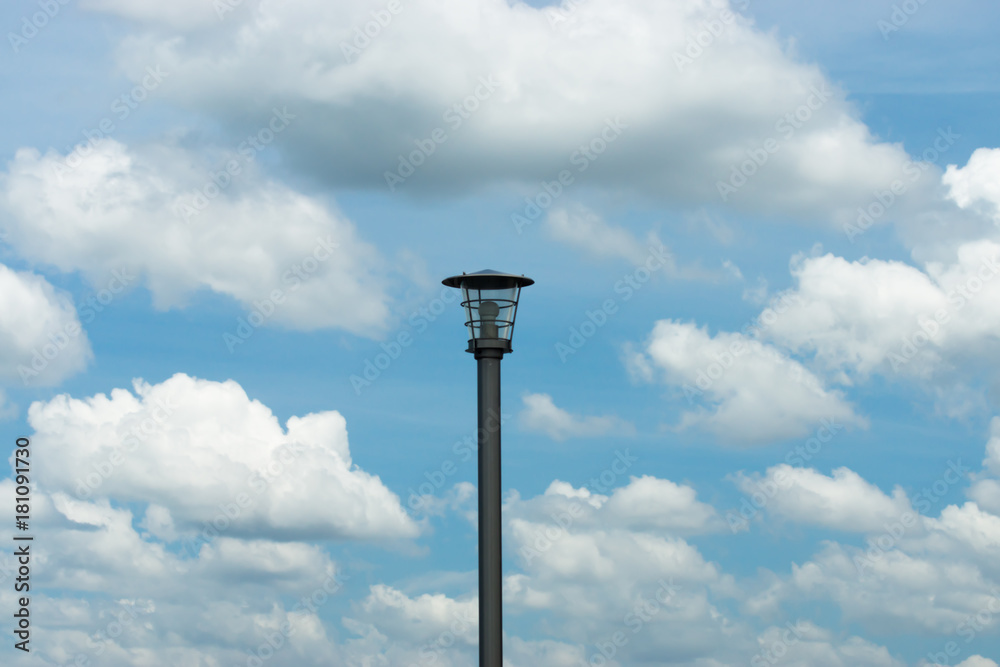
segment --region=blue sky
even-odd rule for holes
[[[996,7],[982,1],[808,4],[762,0],[510,2],[178,2],[58,0],[5,5],[0,183],[0,434],[9,453],[20,436],[32,440],[32,652],[3,644],[4,661],[27,665],[472,665],[476,663],[475,456],[463,442],[475,433],[475,368],[457,300],[440,279],[485,268],[529,275],[503,380],[505,658],[510,665],[995,666],[1000,650],[1000,419],[998,413],[1000,213]],[[11,548],[0,547],[3,609],[15,610]],[[3,545],[13,545],[15,481],[4,486]]]

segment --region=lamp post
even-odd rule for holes
[[[500,423],[500,363],[504,354],[512,352],[511,341],[521,287],[532,285],[534,280],[525,277],[485,270],[477,273],[450,277],[443,281],[444,285],[461,289],[470,338],[467,351],[474,354],[478,367],[478,487],[479,559],[479,639],[480,667],[502,667],[502,597]]]

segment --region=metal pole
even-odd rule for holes
[[[479,635],[480,667],[502,667],[502,598],[501,501],[500,366],[504,350],[495,348],[477,349],[475,355],[478,365],[478,437],[479,583]]]

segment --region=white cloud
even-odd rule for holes
[[[94,142],[88,155],[67,160],[53,151],[43,156],[33,149],[20,149],[0,181],[0,214],[8,220],[9,243],[30,260],[85,274],[93,284],[103,284],[112,272],[126,266],[143,276],[157,308],[181,307],[192,293],[202,288],[233,297],[268,320],[303,331],[333,326],[369,336],[385,328],[389,314],[382,260],[373,247],[359,238],[353,225],[321,201],[259,176],[252,159],[236,153],[223,153],[221,164],[234,160],[240,170],[220,192],[207,169],[195,166],[199,161],[185,150],[168,145],[131,150],[110,138]]]
[[[768,469],[762,478],[740,474],[736,476],[736,483],[746,495],[762,493],[769,513],[794,522],[837,530],[871,533],[885,531],[884,524],[899,521],[902,514],[909,513],[915,520],[916,516],[904,491],[896,486],[891,497],[850,469],[843,467],[834,470],[832,476],[826,476],[810,468],[798,468],[782,464]]]
[[[968,481],[958,460],[949,461],[940,479],[908,499],[898,486],[891,497],[846,468],[834,471],[832,478],[819,475],[815,471],[779,466],[768,471],[766,479],[776,487],[766,506],[769,512],[807,524],[866,533],[864,540],[851,545],[825,540],[820,550],[804,563],[793,563],[787,577],[761,578],[753,584],[760,588],[743,601],[745,610],[766,617],[780,615],[783,603],[794,605],[807,600],[829,600],[839,607],[846,623],[860,623],[875,633],[934,633],[970,638],[984,631],[995,632],[1000,604],[1000,519],[970,502],[942,507],[937,518],[926,514],[935,511],[950,486]],[[744,491],[760,491],[760,487],[742,479]],[[987,610],[990,621],[975,620]],[[779,480],[777,472],[784,473],[784,484]]]
[[[974,151],[965,167],[960,168],[955,165],[949,165],[942,179],[944,184],[950,188],[948,196],[960,206],[966,208],[978,202],[985,202],[992,205],[994,213],[1000,213],[996,207],[1000,205],[1000,148],[981,148]]]
[[[608,522],[633,529],[664,529],[679,532],[699,532],[719,529],[722,525],[715,511],[711,506],[696,500],[696,492],[692,487],[680,485],[664,479],[644,475],[640,477],[632,477],[629,484],[615,490],[602,509],[608,516]]]
[[[418,531],[392,492],[376,477],[352,464],[344,417],[333,411],[290,417],[284,430],[269,408],[250,398],[235,381],[213,382],[178,374],[155,386],[136,379],[133,393],[121,388],[80,400],[63,395],[46,402],[35,402],[28,410],[28,419],[35,431],[31,442],[40,455],[35,470],[41,485],[83,498],[112,498],[155,505],[145,521],[147,529],[164,537],[176,531],[198,543],[206,533],[279,539],[330,538],[382,539],[415,537]]]
[[[300,117],[295,130],[282,139],[296,164],[339,185],[385,188],[386,176],[439,126],[448,135],[402,187],[457,189],[514,179],[534,189],[568,168],[576,180],[631,187],[651,196],[691,202],[719,202],[722,184],[771,139],[778,148],[765,154],[766,162],[727,200],[733,206],[770,214],[853,220],[854,209],[900,176],[907,157],[901,146],[877,142],[842,93],[829,85],[817,66],[801,64],[786,52],[776,36],[758,31],[749,19],[723,14],[724,4],[685,0],[670,2],[593,0],[577,7],[566,25],[552,27],[548,9],[488,0],[406,4],[378,25],[371,14],[385,9],[369,2],[261,2],[227,15],[216,31],[181,37],[184,22],[147,2],[125,4],[104,0],[103,9],[162,22],[161,30],[129,36],[119,52],[123,69],[141,79],[142,63],[160,63],[181,86],[163,86],[162,94],[186,106],[218,116],[225,123],[250,132],[255,116],[266,117],[273,103],[286,104]],[[594,161],[577,151],[599,135],[608,119],[619,118],[626,128]],[[679,62],[692,38],[723,15],[722,31],[693,63]],[[481,99],[466,119],[446,111],[475,93],[478,85]],[[499,83],[491,93],[480,86],[481,76]],[[375,27],[365,44],[357,36],[369,24]],[[297,49],[285,49],[288,35],[295,35]]]
[[[55,385],[85,368],[93,356],[86,333],[82,328],[76,309],[68,296],[59,292],[42,277],[28,272],[16,272],[0,263],[0,381],[35,386]],[[0,400],[0,409],[5,401]]]
[[[996,357],[1000,352],[993,340],[1000,323],[1000,279],[994,279],[1000,272],[1000,243],[986,239],[960,244],[951,262],[928,262],[926,272],[902,262],[864,259],[851,262],[831,254],[808,258],[797,256],[792,263],[792,274],[798,285],[785,294],[801,304],[784,314],[765,331],[770,339],[798,353],[813,353],[820,364],[847,384],[876,372],[889,377],[939,379],[956,365],[981,364],[982,355]]]
[[[335,587],[321,597],[316,594],[345,574],[318,546],[222,536],[185,558],[135,530],[132,513],[101,500],[93,502],[42,492],[36,525],[45,535],[35,556],[44,562],[53,587],[101,594],[85,600],[66,595],[54,600],[43,593],[32,599],[47,637],[46,655],[54,665],[80,653],[94,658],[94,637],[106,636],[109,623],[122,618],[124,628],[101,645],[101,663],[114,667],[199,663],[244,664],[257,647],[266,647],[267,663],[279,666],[337,664],[411,664],[433,655],[443,667],[471,667],[475,664],[477,599],[473,591],[455,597],[436,592],[403,593],[397,586],[378,583],[362,588],[361,596],[343,612],[344,592]],[[639,664],[647,655],[668,656],[684,667],[742,664],[783,639],[785,627],[775,626],[757,633],[747,621],[730,617],[726,602],[742,595],[735,581],[674,533],[691,530],[690,519],[701,515],[702,531],[718,521],[687,486],[643,476],[601,498],[556,481],[544,495],[523,501],[513,496],[505,506],[509,545],[518,555],[509,560],[504,594],[508,613],[539,620],[549,639],[528,641],[507,630],[505,656],[516,667],[550,664],[569,667],[600,653],[599,647],[620,632],[628,641],[616,647],[618,664]],[[806,621],[796,621],[796,641],[788,647],[788,656],[817,667],[899,667],[884,648],[857,637],[839,637]],[[585,505],[575,522],[565,522],[566,503],[576,501]],[[330,619],[339,617],[343,630],[336,639],[329,629]],[[658,522],[648,508],[658,504],[665,520]],[[9,592],[0,590],[0,604],[12,603]],[[198,611],[191,613],[191,599],[199,601]]]
[[[839,391],[825,389],[813,373],[772,346],[760,343],[740,333],[719,332],[714,338],[691,323],[662,320],[657,323],[642,352],[630,352],[627,362],[636,377],[649,381],[659,378],[688,398],[688,403],[703,402],[708,406],[684,412],[678,428],[697,426],[707,429],[727,441],[753,443],[804,435],[823,418],[854,425],[865,425],[865,420],[857,416]]]
[[[561,441],[568,438],[589,437],[599,437],[610,434],[617,435],[632,435],[636,431],[631,424],[613,416],[591,416],[583,417],[572,414],[556,406],[551,396],[547,394],[529,394],[522,396],[524,409],[520,414],[521,425],[528,430],[544,433],[554,440]]]
[[[887,354],[900,349],[903,339],[921,330],[917,317],[924,315],[933,319],[933,313],[947,306],[947,298],[925,273],[902,262],[865,259],[853,262],[828,254],[811,258],[796,256],[792,263],[792,275],[798,286],[789,294],[799,299],[799,306],[783,314],[766,330],[769,337],[793,350],[814,352],[818,360],[828,368],[836,370],[846,369],[864,375],[889,365]],[[906,367],[912,370],[937,349],[936,338],[924,347],[916,365]]]
[[[979,507],[1000,517],[1000,481],[993,479],[982,479],[973,484],[967,492],[968,497],[974,501]]]
[[[478,597],[461,600],[454,600],[442,594],[424,594],[412,599],[394,588],[380,584],[372,586],[368,597],[358,605],[361,619],[377,625],[380,632],[390,634],[396,639],[408,643],[419,644],[434,640],[443,633],[450,631],[459,643],[469,647],[476,646],[478,638]]]
[[[759,650],[750,660],[750,665],[762,665],[780,662],[791,665],[819,665],[833,667],[906,667],[904,663],[893,658],[887,649],[855,636],[838,641],[832,633],[806,621],[796,621],[783,626],[773,626],[764,631],[757,639]]]
[[[691,667],[748,664],[757,656],[781,654],[792,663],[831,667],[904,667],[885,648],[858,637],[840,637],[807,621],[794,621],[795,633],[785,642],[786,626],[771,627],[757,633],[749,622],[756,614],[735,618],[728,615],[728,602],[747,598],[740,584],[703,558],[695,546],[676,536],[689,530],[681,516],[701,516],[699,531],[710,531],[722,525],[711,508],[703,513],[690,488],[647,476],[631,479],[628,485],[615,489],[610,498],[554,481],[544,495],[528,499],[513,498],[505,507],[511,543],[523,572],[507,576],[505,605],[519,614],[541,613],[550,634],[566,642],[577,642],[584,650],[583,663],[598,654],[617,631],[626,639],[615,646],[614,665],[642,664],[648,655]]]
[[[935,531],[960,545],[961,550],[967,554],[978,554],[993,562],[1000,560],[1000,517],[983,511],[973,502],[968,502],[960,506],[950,505],[943,509],[939,518],[928,518],[925,522],[929,530]],[[942,543],[938,542],[934,546],[940,549]]]
[[[533,522],[550,521],[558,515],[571,525],[588,528],[610,526],[660,534],[692,534],[709,533],[723,530],[724,524],[712,506],[697,500],[695,488],[647,475],[629,477],[627,484],[613,489],[602,487],[607,493],[598,493],[586,487],[575,488],[571,484],[558,480],[553,481],[542,495],[530,500],[516,499],[512,506],[516,508],[516,516]],[[591,486],[597,486],[595,479]]]

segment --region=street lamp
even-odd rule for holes
[[[478,364],[478,492],[479,552],[479,637],[480,667],[502,667],[502,590],[500,432],[500,363],[504,354],[512,352],[511,342],[520,289],[535,283],[531,278],[485,270],[477,273],[450,277],[443,281],[444,285],[461,289],[470,338],[467,351],[474,354]]]

